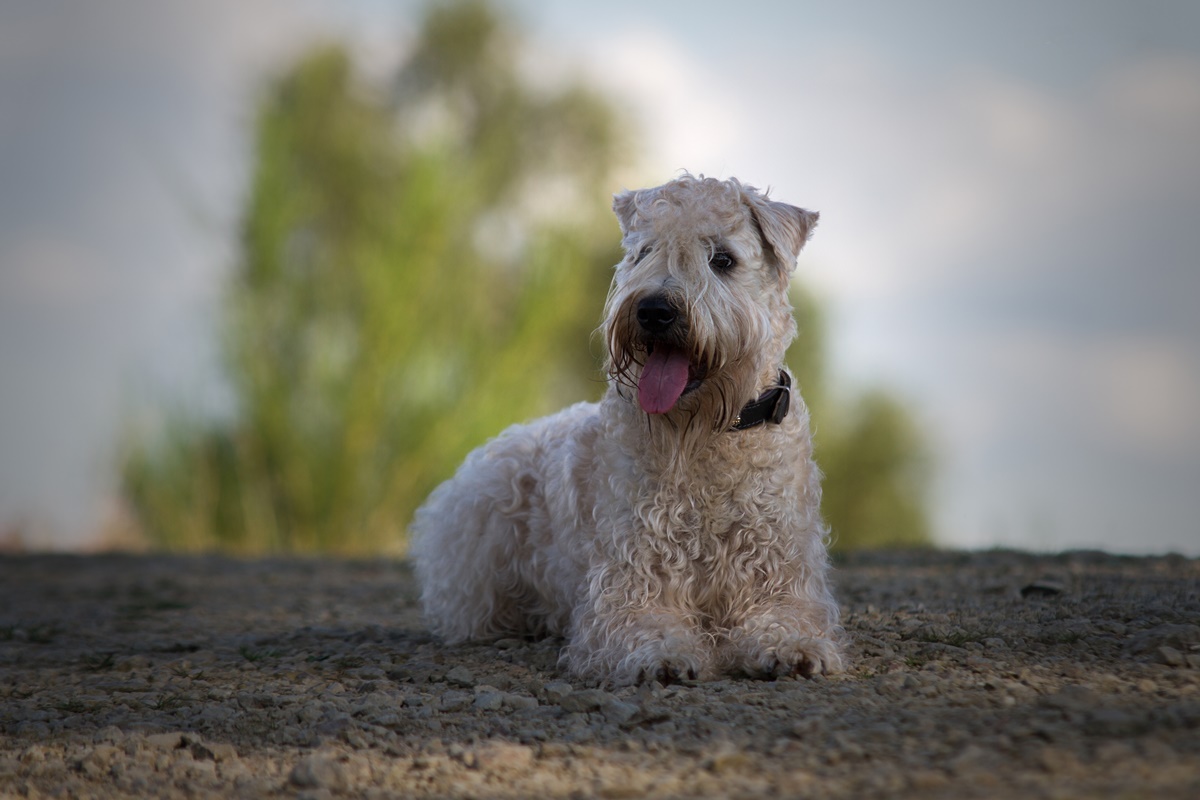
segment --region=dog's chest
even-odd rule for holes
[[[800,534],[808,528],[815,513],[805,488],[811,463],[807,458],[725,459],[695,464],[685,477],[647,484],[637,516],[647,524],[646,536],[654,571],[667,578],[666,583],[686,591],[683,603],[707,615],[716,625],[736,608],[737,598],[749,596],[750,586],[766,590],[769,583],[787,583],[801,558]]]
[[[705,564],[725,563],[742,558],[754,558],[756,551],[780,546],[790,535],[791,522],[804,515],[800,476],[796,473],[795,464],[777,465],[724,464],[715,461],[696,466],[683,477],[649,482],[637,516],[649,523],[651,536],[668,545],[684,549],[688,560],[703,568]]]

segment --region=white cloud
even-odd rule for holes
[[[96,257],[72,242],[58,238],[29,235],[0,247],[0,293],[5,296],[5,305],[12,309],[41,309],[52,312],[66,312],[95,301],[103,283],[103,275],[96,263]]]
[[[1116,114],[1158,125],[1194,127],[1200,114],[1200,61],[1189,55],[1178,54],[1174,55],[1157,55],[1129,65],[1113,77],[1105,88],[1105,93]]]
[[[1086,362],[1087,380],[1081,382],[1095,401],[1081,406],[1089,418],[1091,433],[1112,436],[1120,448],[1144,456],[1194,456],[1200,452],[1200,372],[1194,354],[1192,358],[1181,352],[1178,342],[1127,340],[1118,341],[1096,353]]]
[[[646,133],[650,151],[645,154],[646,164],[672,171],[686,169],[693,172],[724,176],[728,166],[721,155],[743,138],[743,128],[748,122],[739,115],[735,86],[726,83],[724,76],[697,60],[672,37],[650,28],[629,28],[612,37],[595,40],[580,54],[587,74],[602,89],[630,104],[635,123]]]

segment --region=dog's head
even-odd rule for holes
[[[786,289],[798,255],[818,220],[818,214],[772,200],[754,188],[734,181],[687,176],[658,187],[617,194],[612,205],[621,227],[625,257],[618,265],[606,307],[605,333],[609,374],[620,390],[649,415],[722,430],[777,375],[785,350],[796,333]]]

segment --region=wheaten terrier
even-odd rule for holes
[[[414,518],[412,548],[428,623],[449,643],[508,635],[564,634],[563,666],[578,677],[612,684],[711,678],[727,672],[769,677],[840,670],[838,610],[827,583],[826,529],[820,516],[820,474],[813,461],[808,414],[782,361],[796,330],[787,290],[796,259],[819,215],[776,201],[740,182],[686,176],[656,188],[621,193],[614,200],[626,255],[616,269],[602,329],[608,348],[609,390],[598,404],[580,403],[552,416],[511,428],[470,454],[455,476],[436,489]]]

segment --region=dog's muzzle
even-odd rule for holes
[[[636,316],[639,325],[646,334],[661,335],[668,333],[675,325],[679,317],[678,311],[664,295],[652,295],[641,300],[638,304]]]
[[[690,359],[690,349],[686,345],[686,326],[679,310],[665,294],[654,294],[641,299],[636,306],[636,320],[641,331],[646,353],[638,383],[638,397],[641,408],[648,414],[663,414],[673,409],[682,395],[689,389],[698,385]]]

